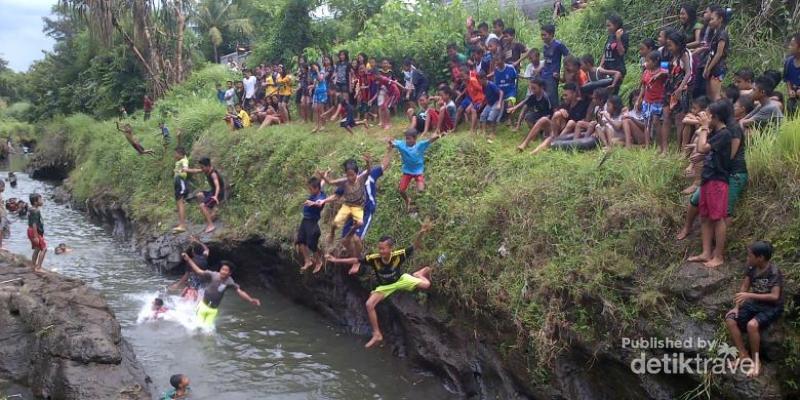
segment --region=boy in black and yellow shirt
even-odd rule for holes
[[[431,268],[426,266],[412,274],[404,273],[401,268],[408,258],[413,255],[415,248],[421,248],[421,240],[423,235],[430,230],[432,226],[429,222],[424,222],[415,239],[414,245],[394,251],[394,239],[388,236],[382,237],[378,244],[378,253],[372,254],[359,258],[336,258],[331,255],[326,256],[327,260],[334,263],[351,264],[350,274],[358,274],[362,266],[367,266],[374,271],[379,284],[371,293],[366,303],[367,312],[373,332],[372,339],[364,346],[369,348],[383,340],[376,312],[376,306],[383,300],[398,290],[405,291],[412,291],[416,289],[427,290],[431,285],[430,278]]]

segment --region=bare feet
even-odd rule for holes
[[[520,145],[518,146],[517,147],[517,151],[520,152],[524,151],[525,147],[524,145]]]
[[[314,264],[314,269],[312,272],[316,274],[317,273],[319,272],[324,264],[322,260],[317,260]]]
[[[319,128],[315,128],[310,132],[313,134],[318,132],[319,130]]]
[[[310,261],[306,261],[303,266],[302,266],[300,270],[303,271],[307,270],[309,268],[314,264],[309,260]]]
[[[207,234],[212,232],[216,229],[215,225],[211,224],[212,225],[207,225],[206,229],[203,232]]]
[[[710,255],[703,254],[699,254],[701,255],[693,256],[688,258],[687,261],[692,262],[702,262],[704,263],[708,261],[711,257]]]
[[[370,348],[379,343],[383,340],[383,338],[381,334],[373,334],[373,335],[371,339],[365,346],[365,348]]]
[[[182,233],[186,231],[186,227],[183,225],[178,225],[172,229],[172,232],[176,234]]]
[[[688,229],[684,227],[677,233],[676,238],[677,241],[681,241],[687,238],[690,233],[690,229]]]
[[[715,268],[720,266],[724,264],[724,259],[715,257],[710,260],[704,263],[704,267],[705,266],[709,268]]]

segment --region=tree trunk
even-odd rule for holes
[[[176,4],[175,8],[177,23],[177,28],[176,59],[175,67],[176,73],[176,83],[179,83],[183,81],[183,61],[182,56],[184,39],[185,21],[185,17],[183,11],[183,0],[175,0]]]
[[[139,50],[134,41],[127,32],[125,32],[119,24],[116,18],[112,16],[112,24],[121,35],[130,48],[142,65],[149,76],[153,88],[152,93],[154,99],[162,97],[166,91],[168,87],[162,76],[154,71],[150,64]]]
[[[214,58],[216,63],[218,63],[220,62],[218,54],[218,49],[216,45],[211,45],[213,46],[214,54]]]

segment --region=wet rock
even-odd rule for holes
[[[729,284],[732,280],[732,275],[717,268],[707,268],[702,263],[687,262],[682,265],[676,274],[675,278],[666,283],[666,289],[673,294],[681,296],[688,301],[696,301],[713,292]]]
[[[12,380],[31,388],[34,395],[55,400],[95,400],[124,399],[129,400],[150,399],[149,379],[136,359],[132,349],[122,336],[120,326],[102,296],[79,280],[67,278],[54,274],[35,275],[20,259],[1,256],[0,261],[0,282],[14,280],[0,285],[0,378]]]

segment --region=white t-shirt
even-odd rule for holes
[[[257,80],[258,79],[254,76],[250,76],[250,77],[243,79],[243,84],[245,91],[245,98],[250,99],[254,96],[255,92],[255,88]]]
[[[235,95],[235,90],[234,88],[230,88],[226,90],[224,98],[225,98],[226,104],[226,105],[231,106],[235,105],[235,99],[234,101]]]
[[[533,63],[529,63],[526,68],[524,73],[523,78],[530,79],[540,76],[535,76],[536,74],[535,70],[543,65],[543,61],[539,60],[539,65],[534,65]]]

